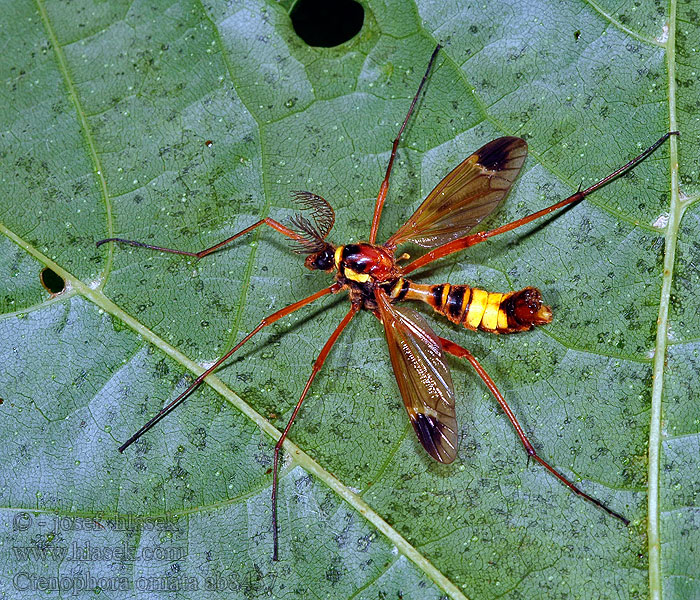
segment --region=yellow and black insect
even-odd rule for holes
[[[370,312],[383,323],[394,374],[412,425],[423,447],[435,460],[450,464],[457,455],[457,427],[454,389],[445,352],[467,360],[483,380],[509,418],[529,457],[540,464],[571,490],[624,523],[629,520],[581,490],[539,456],[490,376],[467,349],[436,334],[421,315],[402,304],[408,301],[422,301],[453,322],[470,329],[502,334],[521,332],[552,321],[552,313],[538,289],[530,287],[515,292],[495,293],[463,285],[422,285],[410,281],[408,274],[434,261],[521,226],[561,208],[576,203],[629,170],[651,154],[674,132],[667,133],[646,151],[595,184],[555,204],[495,229],[473,233],[478,224],[499,206],[515,181],[527,156],[527,143],[518,137],[501,137],[486,144],[453,169],[434,189],[405,224],[382,245],[375,242],[398,144],[439,50],[439,45],[434,51],[425,74],[392,147],[389,163],[376,202],[368,242],[336,246],[327,240],[336,216],[328,201],[310,192],[296,192],[294,199],[311,217],[297,214],[287,226],[267,217],[221,242],[200,252],[182,251],[119,238],[102,239],[97,245],[112,241],[201,259],[263,224],[292,240],[294,252],[306,255],[305,264],[309,269],[327,272],[335,281],[329,286],[262,319],[260,323],[236,345],[199,376],[190,387],[156,415],[120,447],[121,452],[181,403],[202,381],[263,328],[329,294],[348,292],[350,309],[321,349],[290,419],[275,446],[272,489],[273,557],[278,557],[277,510],[277,480],[280,449],[317,373],[346,326],[362,309]],[[398,264],[408,255],[395,256],[396,247],[411,242],[429,250],[408,264]]]

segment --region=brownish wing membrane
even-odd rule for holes
[[[384,324],[391,362],[400,392],[412,424],[421,444],[434,459],[443,463],[450,463],[455,459],[457,450],[457,427],[453,386],[440,341],[421,315],[409,309],[392,305],[383,291],[376,292],[380,316]]]
[[[386,242],[385,246],[392,249],[404,242],[410,241],[425,247],[434,247],[451,241],[467,234],[482,220],[496,208],[505,197],[518,175],[527,155],[527,144],[523,139],[515,137],[502,137],[488,143],[466,159],[452,171],[435,187],[408,221]]]

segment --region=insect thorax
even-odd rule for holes
[[[369,310],[376,310],[375,290],[379,286],[385,288],[400,277],[393,255],[382,247],[362,242],[338,247],[335,251],[335,263],[337,270],[336,280],[349,290],[351,301]]]

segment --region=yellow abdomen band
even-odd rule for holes
[[[472,289],[472,293],[468,311],[466,317],[467,324],[474,329],[477,329],[481,323],[487,308],[488,292],[478,289]]]
[[[494,330],[497,329],[498,323],[499,310],[503,294],[499,293],[489,293],[486,308],[482,320],[482,328]]]

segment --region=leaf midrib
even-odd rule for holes
[[[664,266],[657,324],[657,332],[653,368],[650,430],[649,434],[647,534],[648,538],[649,570],[649,593],[651,600],[662,600],[662,586],[660,500],[660,469],[662,437],[661,424],[665,360],[668,346],[668,322],[676,247],[680,222],[686,205],[681,202],[679,190],[678,165],[678,143],[677,136],[670,136],[670,210],[665,236]],[[665,45],[667,62],[669,109],[669,126],[671,131],[677,131],[675,65],[676,15],[677,7],[677,0],[670,0],[669,9],[668,38]]]

